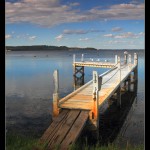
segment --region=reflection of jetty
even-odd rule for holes
[[[134,62],[132,63],[130,54],[124,53],[124,60],[125,61],[121,62],[120,57],[116,55],[115,59],[115,63],[105,62],[88,62],[84,61],[82,56],[81,62],[75,62],[75,55],[73,58],[74,75],[74,79],[75,85],[79,83],[79,78],[82,86],[65,97],[59,100],[58,88],[59,90],[58,77],[58,73],[57,69],[54,73],[55,87],[55,91],[53,95],[53,121],[49,127],[45,132],[41,138],[39,142],[47,142],[47,149],[52,149],[56,146],[60,145],[60,149],[64,150],[68,148],[71,144],[75,143],[81,132],[86,125],[88,130],[97,138],[99,137],[99,118],[102,116],[99,116],[99,110],[104,102],[108,101],[109,104],[110,100],[115,97],[117,106],[121,108],[121,91],[130,91],[133,87],[135,91],[137,91],[138,67],[138,58],[136,53],[134,53]],[[108,71],[100,75],[95,71],[93,71],[93,79],[84,85],[84,66],[91,67],[96,67],[111,68]]]

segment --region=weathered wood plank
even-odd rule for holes
[[[60,149],[64,150],[68,148],[69,146],[70,145],[76,142],[76,141],[85,125],[88,118],[89,112],[90,111],[82,111],[76,120],[69,132],[62,142],[61,145]]]
[[[89,104],[86,105],[82,103],[74,105],[76,103],[67,103],[69,104],[66,103],[62,105],[61,104],[61,108],[74,109],[86,110],[90,110],[92,108],[92,104],[91,106],[92,102],[91,104]]]
[[[52,137],[54,133],[55,135],[55,129],[57,128],[58,129],[61,123],[66,116],[68,114],[69,110],[63,110],[59,115],[59,116],[53,119],[53,121],[48,128],[44,133],[40,139],[40,142],[48,142],[48,139],[51,135]]]
[[[69,112],[66,118],[64,119],[63,120],[63,121],[59,129],[58,131],[58,128],[55,132],[55,135],[51,137],[50,138],[48,143],[48,147],[49,149],[53,149],[53,148],[61,143],[71,128],[73,124],[79,115],[80,114],[80,110],[73,110],[69,111]]]

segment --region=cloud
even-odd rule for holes
[[[87,38],[80,38],[79,41],[89,41],[91,39]]]
[[[58,41],[59,41],[63,39],[65,37],[61,34],[56,37],[54,38]]]
[[[63,34],[86,34],[92,32],[101,32],[99,31],[101,30],[98,30],[94,29],[86,30],[81,30],[83,29],[79,30],[73,30],[65,29],[63,32]],[[104,31],[102,29],[101,33],[102,32]]]
[[[31,36],[30,35],[29,40],[31,40],[31,41],[36,39],[38,37],[36,36]]]
[[[110,34],[106,34],[103,36],[108,37],[109,37],[117,39],[131,38],[139,38],[145,35],[143,34],[145,33],[141,32],[137,34],[130,32],[126,32],[121,34],[116,35]]]
[[[142,36],[140,32],[140,34],[135,34],[131,32],[127,32],[119,35],[115,35],[114,38],[120,38],[118,39],[127,38],[140,38],[138,37]]]
[[[124,30],[120,27],[115,27],[113,28],[112,29],[113,32],[118,32]]]
[[[109,7],[105,8],[98,7],[92,8],[89,10],[82,10],[76,9],[71,6],[75,5],[74,6],[80,5],[78,3],[66,4],[62,4],[61,5],[60,0],[21,0],[23,1],[11,2],[5,2],[6,16],[6,22],[7,24],[14,23],[22,23],[22,22],[40,25],[41,26],[50,27],[61,24],[65,23],[80,22],[86,21],[101,20],[133,20],[144,19],[144,3],[136,4],[121,4],[113,5]]]
[[[111,34],[106,34],[103,36],[108,37],[113,37],[113,35]]]
[[[9,39],[13,37],[11,36],[13,35],[7,34],[5,35],[5,39]]]
[[[63,32],[63,34],[85,34],[89,32],[85,30],[71,30],[65,29]]]

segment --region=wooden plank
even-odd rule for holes
[[[48,138],[54,134],[55,132],[56,127],[58,129],[62,121],[66,116],[69,111],[70,110],[63,110],[59,115],[59,116],[53,119],[53,121],[48,128],[44,133],[40,139],[40,142],[47,142]]]
[[[67,149],[70,145],[75,143],[81,132],[85,125],[89,115],[89,111],[82,111],[77,119],[71,128],[69,132],[62,142],[61,145],[60,149],[65,150],[63,149]]]
[[[89,104],[85,105],[84,103],[79,103],[81,104],[74,105],[71,103],[72,104],[68,103],[70,104],[64,103],[66,104],[61,105],[61,108],[73,109],[86,110],[90,110],[91,109],[93,105]]]
[[[61,143],[69,131],[75,121],[79,115],[80,114],[80,110],[73,110],[69,111],[69,112],[66,118],[64,119],[63,120],[63,121],[59,129],[58,131],[58,128],[55,132],[55,135],[51,137],[50,137],[49,141],[48,146],[49,149],[53,149],[53,148]]]
[[[80,100],[78,99],[68,99],[70,100],[66,101],[66,103],[70,102],[71,103],[77,102],[86,103],[92,102],[92,100],[91,99],[87,100],[83,99],[82,102],[80,98]]]

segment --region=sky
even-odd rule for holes
[[[44,45],[76,47],[92,47],[98,49],[145,49],[145,5],[144,0],[5,0],[5,32],[6,46],[38,45]]]

